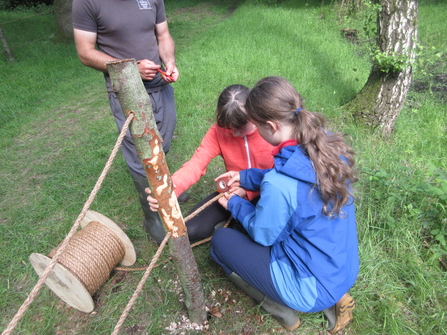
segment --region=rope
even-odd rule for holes
[[[225,195],[222,193],[211,199],[197,209],[186,217],[184,220],[186,222],[196,216],[200,212],[204,209],[209,206],[223,196]],[[115,270],[120,271],[129,272],[138,271],[142,271],[146,269],[146,267],[133,268],[127,267],[116,267]],[[205,243],[211,240],[211,236],[207,238],[202,240],[194,243],[195,244],[191,244],[191,248]],[[160,266],[162,264],[167,262],[173,258],[170,255],[168,258],[155,266],[156,267]],[[227,227],[232,218],[233,217],[230,217],[223,227]]]
[[[185,221],[187,221],[193,218],[194,217],[201,211],[205,208],[209,206],[211,204],[216,201],[220,198],[224,196],[224,193],[222,193],[211,199],[207,202],[192,213],[185,218]]]
[[[134,293],[128,303],[113,331],[112,335],[116,335],[119,331],[134,303],[139,294],[143,288],[146,281],[149,275],[165,246],[168,240],[171,236],[171,232],[168,232],[159,247],[157,251],[147,269],[140,281]]]
[[[93,295],[105,282],[110,276],[110,273],[117,264],[123,259],[125,252],[125,247],[123,243],[113,231],[103,224],[97,221],[93,221],[75,234],[70,241],[69,245],[59,259],[58,263],[64,266],[80,280],[90,295]]]
[[[105,178],[118,151],[122,141],[135,114],[130,113],[124,125],[108,160],[97,182],[83,208],[76,221],[56,252],[50,263],[40,277],[40,278],[16,314],[1,335],[10,335],[30,305],[34,300],[49,275],[54,268],[61,255],[67,247],[71,238],[76,232],[81,222],[88,210],[96,195],[99,190],[102,183]]]

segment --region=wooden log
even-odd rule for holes
[[[186,229],[179,205],[174,190],[170,174],[162,147],[162,140],[157,128],[150,100],[142,82],[135,59],[129,59],[106,63],[114,90],[126,117],[131,111],[135,115],[130,127],[130,131],[139,157],[146,172],[147,178],[154,197],[159,201],[160,216],[167,230],[172,232],[172,237],[169,241],[170,251],[179,275],[185,295],[185,300],[190,320],[198,324],[203,324],[206,320],[206,313],[203,292],[199,272],[188,239]]]
[[[145,170],[153,196],[159,201],[160,215],[168,231],[172,231],[173,237],[178,237],[186,234],[186,229],[176,197],[171,179],[169,170],[161,144],[162,139],[158,131],[153,113],[151,102],[142,82],[134,60],[123,60],[121,61],[111,62],[107,64],[113,87],[127,119],[129,112],[134,113],[134,118],[130,126],[130,131],[139,157]]]

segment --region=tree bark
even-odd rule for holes
[[[176,266],[185,295],[186,306],[188,309],[189,319],[193,322],[200,324],[206,322],[206,313],[204,299],[199,272],[191,248],[183,219],[173,187],[172,181],[161,144],[162,140],[158,131],[149,97],[141,80],[135,59],[106,63],[114,90],[127,119],[128,113],[134,113],[134,118],[131,123],[130,130],[138,155],[144,167],[154,197],[158,200],[160,208],[160,216],[167,230],[172,233],[172,237],[169,241],[170,251]]]
[[[415,58],[415,52],[417,37],[417,0],[381,0],[382,7],[378,17],[378,37],[377,42],[379,50],[382,54],[389,56],[404,56],[408,61],[407,65],[401,70],[388,69],[388,73],[380,64],[374,62],[368,79],[365,85],[356,97],[343,107],[353,114],[356,120],[373,128],[380,128],[385,137],[391,136],[395,122],[402,108],[412,80],[412,64]]]
[[[73,37],[72,14],[72,0],[54,0],[54,13],[56,25],[56,29],[55,36],[56,41],[66,43],[73,43]]]
[[[1,40],[6,53],[10,62],[14,62],[15,61],[12,53],[10,49],[6,39],[3,31],[0,26],[0,40]]]
[[[169,243],[171,254],[173,260],[182,285],[185,296],[185,303],[188,310],[188,315],[190,320],[198,324],[202,324],[207,320],[206,316],[205,301],[201,283],[200,275],[193,255],[188,236],[185,235],[175,239],[170,238]]]

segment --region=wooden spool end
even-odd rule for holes
[[[81,222],[81,227],[85,227],[87,225],[92,221],[96,221],[102,223],[110,229],[116,234],[123,244],[125,248],[125,254],[123,258],[120,263],[124,266],[130,266],[134,264],[136,260],[136,253],[134,247],[132,243],[128,237],[121,229],[117,224],[110,219],[104,215],[100,213],[95,211],[89,210],[84,217]]]
[[[47,279],[45,283],[54,293],[66,303],[72,307],[86,313],[91,313],[94,309],[94,303],[90,294],[81,281],[70,271],[61,264],[57,263]],[[48,257],[37,253],[30,254],[30,261],[37,274],[41,276],[52,260]]]
[[[72,307],[86,313],[91,313],[94,309],[94,303],[91,295],[79,277],[74,273],[60,263],[56,263],[55,267],[48,277],[45,283],[48,287],[66,303]],[[86,214],[80,224],[82,228],[86,227],[90,222],[95,221],[101,223],[112,231],[122,243],[125,249],[123,259],[119,262],[126,267],[134,264],[136,260],[136,253],[132,243],[125,233],[121,229],[119,226],[110,219],[100,213],[89,210]],[[41,276],[50,263],[52,258],[36,253],[30,254],[30,261],[37,274]]]

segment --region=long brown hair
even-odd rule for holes
[[[246,110],[251,120],[264,125],[268,120],[294,125],[294,137],[304,150],[304,152],[309,158],[315,170],[317,178],[315,187],[323,201],[323,213],[329,217],[342,216],[342,208],[349,201],[352,194],[351,184],[358,180],[355,175],[355,168],[354,153],[351,147],[347,145],[342,135],[329,132],[325,129],[325,120],[322,115],[305,110],[301,96],[287,80],[281,77],[267,77],[260,80],[251,91],[246,101]]]

